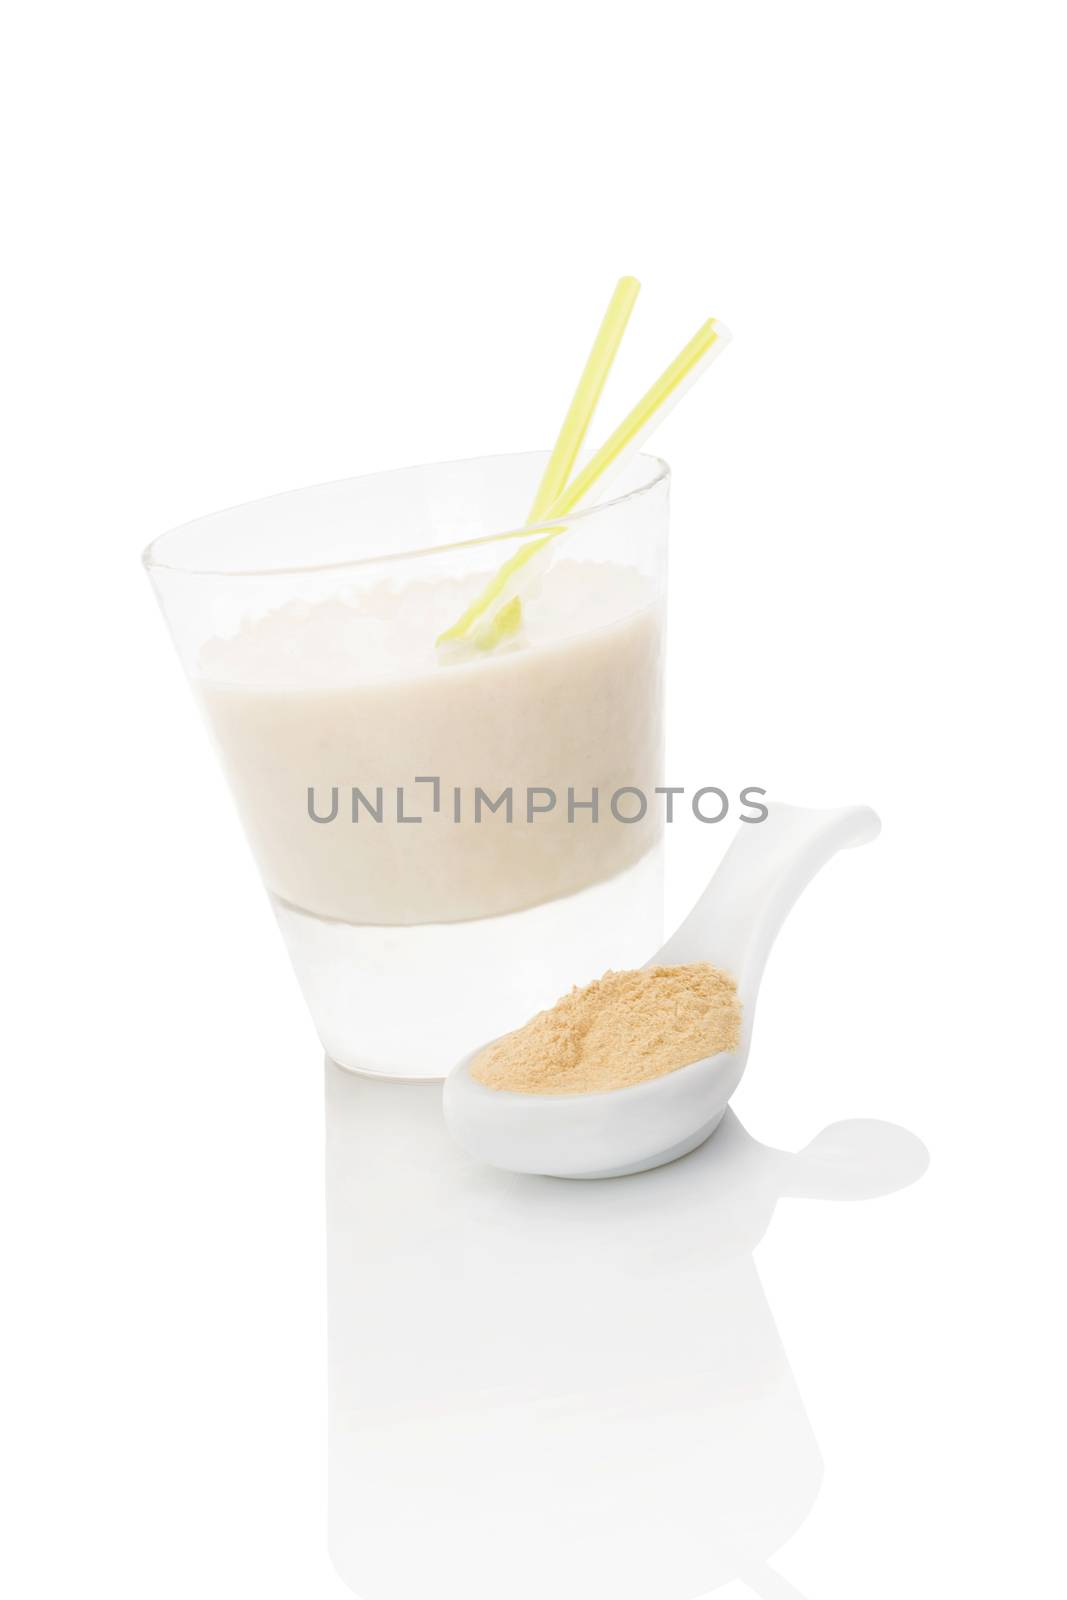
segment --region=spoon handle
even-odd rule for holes
[[[742,823],[711,881],[681,925],[655,958],[657,964],[677,964],[704,960],[734,975],[747,1009],[751,1008],[769,951],[792,906],[812,878],[840,849],[869,842],[880,832],[881,822],[871,807],[859,806],[831,809],[810,809],[771,803],[767,819],[760,823]]]

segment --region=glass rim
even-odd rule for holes
[[[220,579],[260,579],[311,574],[408,561],[546,533],[590,519],[647,494],[670,478],[671,467],[664,459],[641,451],[635,461],[649,464],[650,475],[624,493],[575,510],[560,518],[517,528],[511,527],[464,539],[451,539],[444,543],[383,552],[336,561],[298,563],[282,566],[233,569],[192,566],[160,559],[157,550],[165,541],[210,520],[297,495],[372,479],[383,479],[425,469],[450,468],[549,454],[543,451],[504,452],[381,470],[313,484],[233,504],[176,525],[157,535],[142,551],[141,561],[148,572],[163,572],[181,576]]]

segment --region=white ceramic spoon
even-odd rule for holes
[[[838,850],[873,840],[880,830],[880,820],[869,807],[814,810],[776,804],[764,822],[742,824],[714,876],[689,915],[648,965],[673,965],[705,960],[735,977],[744,1011],[739,1049],[712,1056],[634,1086],[612,1091],[566,1095],[523,1094],[488,1088],[469,1075],[473,1052],[453,1068],[444,1084],[444,1113],[449,1132],[470,1155],[492,1166],[525,1173],[576,1178],[622,1176],[666,1163],[696,1148],[714,1131],[742,1077],[748,1054],[759,985],[770,948],[790,909],[811,879]]]

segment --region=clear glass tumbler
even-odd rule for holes
[[[662,930],[662,716],[669,469],[655,457],[639,456],[615,486],[614,498],[571,516],[511,581],[508,626],[487,642],[437,648],[434,643],[531,534],[521,525],[547,457],[523,454],[414,468],[322,485],[222,511],[161,535],[144,560],[189,678],[212,733],[306,999],[328,1055],[344,1068],[403,1077],[441,1077],[459,1057],[609,968],[639,965],[657,948]]]

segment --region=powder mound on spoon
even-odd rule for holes
[[[619,1090],[669,1073],[703,1058],[739,1047],[742,1010],[733,978],[705,962],[606,973],[602,978],[570,992],[554,1006],[537,1014],[524,1026],[489,1045],[473,1059],[470,1077],[492,1089],[530,1094],[564,1095]]]

